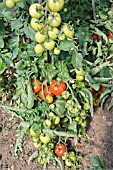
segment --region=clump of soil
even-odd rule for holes
[[[106,168],[106,170],[110,170],[113,166],[113,116],[112,111],[110,112],[105,111],[100,108],[96,108],[94,116],[89,124],[89,128],[87,133],[86,138],[82,139],[81,141],[83,145],[84,146],[77,146],[75,149],[81,153],[82,155],[86,155],[81,161],[80,163],[79,170],[84,170],[87,166],[91,167],[92,166],[91,157],[96,155],[100,156],[104,163]],[[33,146],[29,135],[25,140],[23,144],[23,152],[20,154],[18,160],[14,155],[14,151],[15,147],[16,139],[17,138],[15,130],[19,123],[17,119],[13,119],[13,120],[9,122],[9,118],[11,117],[10,113],[6,112],[2,110],[0,114],[0,127],[2,130],[0,133],[0,170],[42,170],[43,168],[44,167],[38,164],[37,159],[33,160],[29,166],[27,161],[29,157],[35,150]],[[48,170],[54,170],[61,169],[58,167],[54,167],[51,163],[48,167]],[[66,170],[65,166],[63,170]]]

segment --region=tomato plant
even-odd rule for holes
[[[35,93],[40,91],[41,90],[41,86],[42,86],[39,80],[32,80],[31,83],[33,91],[34,93],[35,91]]]
[[[55,154],[60,157],[66,152],[66,148],[64,144],[60,143],[56,145],[54,149]]]

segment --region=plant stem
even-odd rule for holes
[[[94,20],[96,20],[96,16],[95,7],[95,0],[92,0],[92,4],[93,14]]]

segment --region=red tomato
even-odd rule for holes
[[[93,33],[92,36],[93,40],[97,40],[98,39],[98,35]]]
[[[41,84],[39,80],[32,80],[31,83],[33,91],[34,93],[35,91],[35,93],[40,91],[41,89]]]
[[[46,6],[44,6],[43,9],[46,10]]]
[[[60,143],[56,145],[54,149],[55,154],[60,157],[66,152],[66,148],[64,144]]]
[[[113,32],[108,32],[107,37],[109,38],[107,39],[112,39],[113,34],[111,33]]]
[[[96,90],[94,89],[92,89],[92,95],[95,95],[96,94]]]
[[[100,91],[103,92],[106,88],[106,86],[101,86]]]
[[[102,91],[101,90],[97,93],[101,96],[102,95]]]
[[[66,85],[62,80],[59,84],[58,81],[59,80],[57,80],[53,81],[50,85],[50,89],[51,93],[52,93],[57,96],[60,95],[62,95],[62,92],[66,90]]]
[[[44,91],[42,89],[39,93],[39,97],[43,100],[45,99]]]

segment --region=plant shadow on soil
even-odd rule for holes
[[[109,112],[106,111],[110,98],[106,103],[103,111],[101,108],[96,108],[95,111],[94,117],[88,122],[89,124],[87,131],[87,137],[82,139],[83,146],[78,146],[74,149],[78,151],[83,155],[86,155],[82,160],[80,163],[79,170],[85,170],[85,167],[90,166],[88,167],[92,167],[91,157],[97,155],[102,159],[106,168],[106,170],[110,170],[113,169],[113,109]],[[42,166],[38,164],[37,159],[33,160],[29,166],[27,162],[29,157],[35,150],[29,137],[24,141],[23,146],[23,152],[20,154],[18,159],[15,158],[14,154],[14,150],[17,136],[15,130],[19,123],[18,119],[13,119],[13,121],[9,122],[9,118],[11,117],[10,113],[1,110],[0,117],[0,129],[2,126],[2,131],[0,131],[0,170],[43,170]],[[60,169],[59,167],[55,167],[50,163],[47,169],[50,170],[55,170]],[[63,166],[65,170],[67,168]]]

